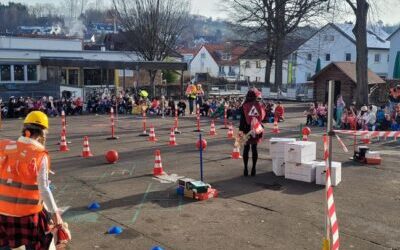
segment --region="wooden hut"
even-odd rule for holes
[[[314,82],[314,101],[326,103],[328,100],[328,84],[329,80],[334,80],[335,82],[334,96],[336,100],[340,93],[347,105],[353,102],[356,89],[356,64],[353,62],[333,62],[324,68],[312,77],[312,79]],[[376,84],[384,84],[385,82],[383,79],[370,70],[368,70],[368,83],[370,87]]]

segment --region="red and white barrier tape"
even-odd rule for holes
[[[338,141],[342,147],[344,151],[345,152],[347,152],[345,153],[349,152],[348,148],[346,146],[339,136],[337,134],[335,135]]]
[[[327,204],[329,221],[330,226],[330,230],[332,234],[332,240],[331,249],[334,250],[338,250],[339,248],[339,229],[336,215],[334,199],[333,194],[333,189],[331,183],[331,178],[328,160],[329,153],[328,146],[328,139],[327,135],[323,135],[324,151],[324,158],[326,166],[326,199]]]
[[[392,137],[396,140],[399,136],[400,138],[400,131],[365,131],[347,130],[335,130],[336,133],[344,134],[349,135],[354,135],[367,137],[371,138],[378,137],[382,137],[386,138],[388,137]]]

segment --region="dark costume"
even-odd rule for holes
[[[245,136],[252,130],[251,123],[253,118],[256,118],[260,123],[265,117],[265,108],[257,99],[257,91],[253,90],[249,90],[247,94],[246,99],[244,103],[240,109],[241,117],[240,121],[239,130],[243,132]],[[256,171],[256,165],[258,158],[257,144],[262,140],[263,134],[256,134],[255,137],[251,136],[247,141],[244,147],[243,153],[244,171],[244,176],[248,176],[248,163],[250,147],[251,147],[252,151],[253,167],[252,165],[251,175],[255,177]]]

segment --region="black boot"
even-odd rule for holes
[[[243,174],[246,178],[248,175],[248,169],[246,166],[244,169],[244,174]]]
[[[255,176],[256,174],[256,167],[253,167],[251,171],[251,176]]]

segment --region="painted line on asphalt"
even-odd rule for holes
[[[140,204],[139,205],[131,221],[132,223],[133,224],[134,224],[139,216],[140,213],[142,209],[142,207],[150,191],[152,184],[153,183],[149,183],[147,188],[144,194]]]

